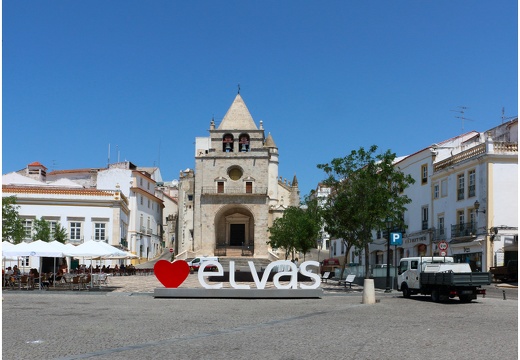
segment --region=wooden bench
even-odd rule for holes
[[[331,278],[331,273],[329,272],[324,272],[322,276],[321,277],[321,282],[327,282],[327,280]]]
[[[355,275],[350,274],[352,275],[347,275],[346,279],[338,281],[338,285],[342,285],[342,284],[346,287],[347,284],[351,285],[348,287],[351,288],[351,286],[355,279]]]

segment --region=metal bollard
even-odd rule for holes
[[[503,292],[503,300],[506,300],[506,294],[504,289]]]

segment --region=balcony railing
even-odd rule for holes
[[[452,238],[462,237],[466,237],[475,236],[476,234],[477,229],[477,225],[474,221],[469,223],[464,223],[453,225],[451,225],[451,234]]]
[[[434,165],[434,173],[448,167],[454,165],[463,161],[480,155],[486,153],[486,148],[485,144],[480,144],[462,152],[441,161]]]
[[[248,195],[252,194],[255,195],[267,195],[267,187],[255,187],[247,189],[247,191],[245,187],[226,187],[223,189],[218,189],[215,187],[210,186],[202,188],[202,194],[205,195]]]
[[[507,152],[518,152],[518,143],[516,142],[503,142],[497,141],[493,143],[494,147],[494,151],[502,153]]]
[[[452,166],[468,159],[476,157],[486,153],[486,144],[480,144],[467,150],[461,152],[441,161],[434,165],[434,172],[437,172],[445,168]],[[493,151],[496,153],[518,153],[518,142],[511,142],[493,141]]]
[[[239,254],[242,256],[254,256],[254,245],[249,245],[235,246],[231,246],[224,244],[217,244],[214,252],[215,256],[239,256]]]
[[[84,238],[83,236],[77,237],[78,236],[70,237],[70,233],[69,235],[69,239],[68,237],[67,242],[74,244],[80,244],[84,242]]]

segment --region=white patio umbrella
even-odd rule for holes
[[[125,255],[125,252],[102,241],[95,241],[91,240],[77,246],[65,255],[67,256],[80,257],[84,257],[92,259],[108,259],[112,256]],[[92,273],[93,268],[91,265],[91,283],[93,282]]]
[[[28,243],[23,242],[19,244],[11,246],[6,244],[2,244],[2,255],[7,257],[12,256],[16,256],[18,257],[23,256],[46,257],[63,257],[65,249],[55,244],[48,243],[41,240],[39,240]],[[39,272],[40,278],[39,285],[41,289],[41,260]]]
[[[30,256],[43,257],[51,257],[55,258],[64,256],[66,249],[63,244],[56,241],[52,242],[45,242],[41,240],[37,240],[30,243],[28,243],[28,247],[31,251]],[[41,290],[41,278],[42,262],[40,258],[39,269],[39,287]]]
[[[15,246],[16,245],[8,241],[4,241],[0,244],[2,244],[2,254],[3,258],[9,258],[10,260],[13,259],[17,260],[17,257],[12,255],[6,256],[8,255],[4,255],[4,251],[6,251],[13,250],[13,249]]]
[[[4,244],[5,242],[6,241],[2,242],[2,256],[11,257],[30,256],[31,251],[28,247],[28,243],[23,242],[15,245],[11,244],[11,245]]]
[[[16,256],[5,256],[3,253],[4,250],[8,250],[13,248],[16,245],[8,241],[3,241],[2,244],[2,260],[3,264],[2,265],[4,269],[6,265],[5,263],[8,262],[10,263],[14,261],[14,262],[18,262],[18,257]]]
[[[138,256],[129,252],[125,251],[124,250],[124,255],[113,255],[107,258],[108,259],[129,259],[138,258]]]

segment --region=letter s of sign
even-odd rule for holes
[[[315,261],[307,261],[302,263],[300,267],[300,271],[302,275],[310,277],[312,279],[314,279],[314,283],[311,285],[305,285],[304,283],[300,283],[300,287],[303,289],[315,289],[319,287],[321,282],[321,278],[320,277],[317,273],[313,273],[307,270],[308,265],[309,266],[313,266],[317,267],[318,270],[319,268],[319,262]]]

